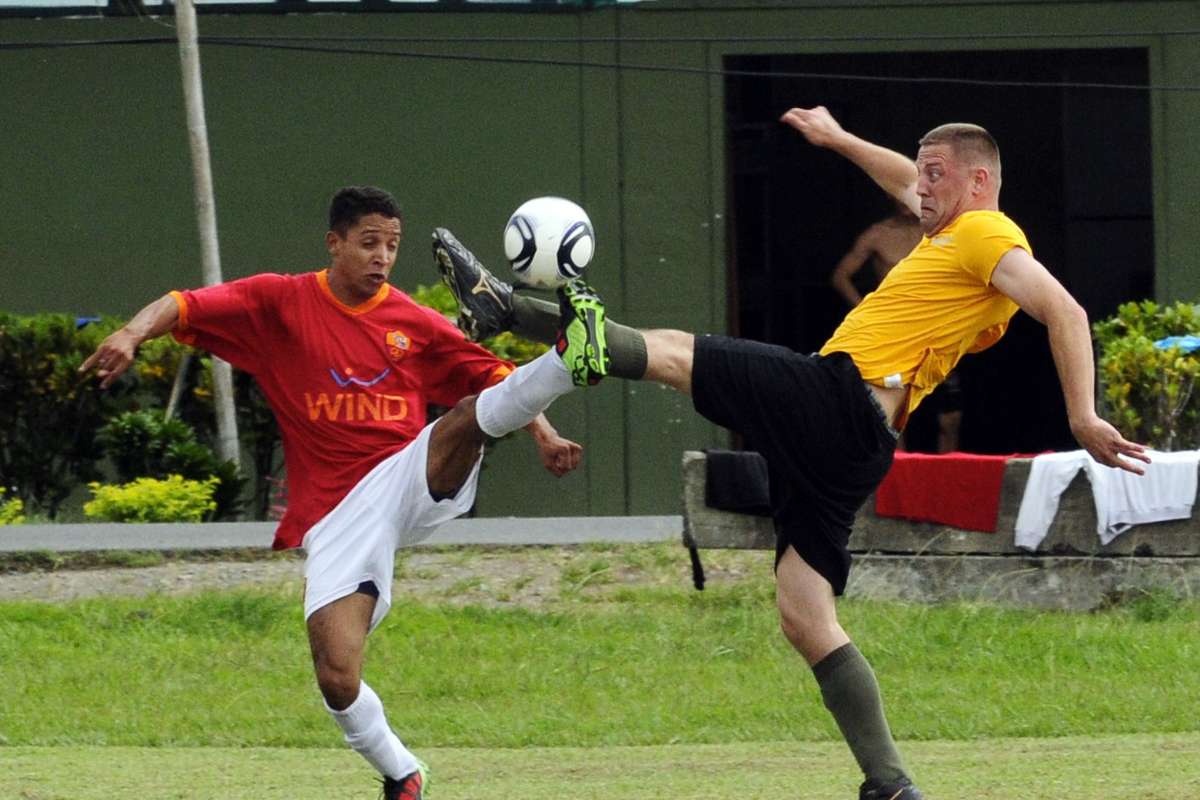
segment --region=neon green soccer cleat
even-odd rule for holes
[[[595,385],[607,374],[611,362],[605,336],[605,312],[604,305],[598,294],[581,279],[575,279],[558,289],[560,316],[558,338],[555,349],[571,372],[573,383],[577,386]]]

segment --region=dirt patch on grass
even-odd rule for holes
[[[539,607],[570,601],[602,601],[627,587],[690,588],[692,570],[686,550],[676,542],[646,545],[597,545],[556,547],[454,548],[414,548],[397,554],[393,599],[411,598],[428,602],[464,605]],[[38,564],[26,560],[0,562],[0,601],[66,602],[96,596],[138,596],[263,587],[301,594],[303,583],[303,558],[300,553],[237,552],[224,559],[212,553],[174,553],[82,554]],[[724,583],[767,578],[770,574],[770,555],[761,552],[705,551],[703,558],[708,581]]]

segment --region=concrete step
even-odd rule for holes
[[[846,592],[847,597],[913,602],[974,602],[1044,609],[1093,610],[1126,601],[1151,591],[1164,591],[1181,598],[1200,598],[1200,558],[974,556],[970,555],[894,555],[868,554],[855,555]]]
[[[0,552],[43,551],[164,550],[211,550],[270,547],[276,525],[271,522],[240,522],[236,523],[81,524],[17,525],[0,527]],[[654,542],[680,539],[683,519],[678,515],[643,516],[508,518],[459,518],[446,523],[419,546],[468,545],[561,545],[608,542]]]

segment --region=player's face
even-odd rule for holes
[[[919,173],[917,191],[921,202],[920,219],[921,229],[929,237],[942,229],[968,208],[968,203],[971,198],[969,169],[955,155],[951,146],[943,144],[934,144],[919,148],[916,163]]]
[[[329,274],[330,286],[339,299],[351,305],[356,305],[371,299],[385,283],[395,262],[401,235],[401,220],[374,212],[363,217],[349,229],[344,237],[333,231],[327,232],[327,247],[332,258]]]

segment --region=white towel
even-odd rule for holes
[[[1142,476],[1101,465],[1082,450],[1036,456],[1033,460],[1016,522],[1015,544],[1023,549],[1036,550],[1046,535],[1056,513],[1060,496],[1080,469],[1084,469],[1090,481],[1097,515],[1097,532],[1104,546],[1134,525],[1169,520],[1190,518],[1197,491],[1197,471],[1200,464],[1200,451],[1147,452],[1151,460]]]
[[[1057,510],[1060,497],[1077,473],[1090,459],[1085,450],[1045,454],[1034,457],[1021,502],[1015,526],[1015,543],[1017,547],[1035,551],[1046,535]]]
[[[1163,521],[1190,518],[1197,493],[1197,470],[1200,463],[1200,451],[1163,452],[1147,451],[1152,463],[1145,465],[1145,475],[1141,476],[1122,470],[1102,466],[1089,457],[1088,474],[1091,481],[1098,517],[1097,531],[1102,544],[1106,545],[1133,525]]]

